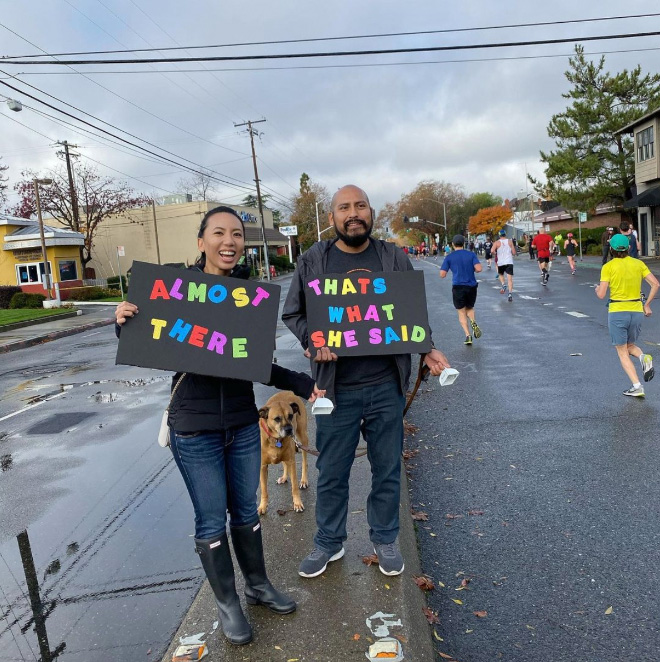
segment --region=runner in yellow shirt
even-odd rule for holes
[[[649,381],[655,376],[651,355],[644,353],[635,343],[640,334],[642,319],[652,314],[650,304],[660,288],[660,284],[643,261],[628,256],[629,240],[626,235],[616,234],[610,240],[610,251],[613,259],[602,267],[599,285],[595,289],[598,298],[604,299],[609,286],[610,292],[608,315],[608,326],[612,343],[615,347],[623,370],[632,382],[631,388],[623,392],[626,396],[645,397],[644,389],[639,382],[636,369],[630,357],[637,357],[641,364],[645,383]],[[652,286],[647,301],[642,305],[640,294],[642,279]]]

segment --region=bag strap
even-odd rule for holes
[[[183,373],[177,382],[173,390],[172,391],[170,399],[167,408],[169,410],[177,390],[187,373]]]

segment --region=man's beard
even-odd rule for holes
[[[347,246],[357,248],[365,244],[368,240],[372,232],[373,225],[367,227],[365,223],[366,232],[356,235],[349,235],[339,230],[339,228],[335,225],[335,230],[337,237],[343,241]]]

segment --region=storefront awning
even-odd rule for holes
[[[660,206],[660,186],[656,186],[640,193],[624,203],[624,209],[630,209],[642,207],[653,207]]]

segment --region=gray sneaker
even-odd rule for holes
[[[396,541],[388,544],[384,544],[374,545],[374,551],[378,558],[379,568],[382,573],[388,576],[398,575],[402,573],[404,569],[404,561],[397,545]]]
[[[312,551],[301,563],[299,567],[299,575],[308,578],[313,578],[323,573],[326,569],[329,562],[336,561],[344,556],[345,551],[343,546],[339,551],[332,555],[320,549],[315,547]]]
[[[652,380],[654,376],[654,370],[652,358],[651,354],[642,354],[640,357],[640,362],[642,366],[643,374],[644,381],[647,382]]]
[[[640,386],[636,388],[632,387],[622,393],[626,396],[639,397],[645,397],[645,394],[644,389],[640,384]]]

